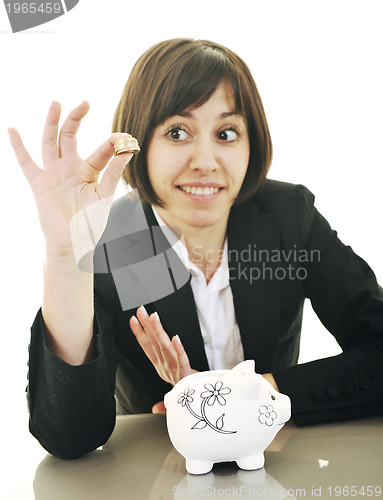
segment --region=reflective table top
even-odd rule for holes
[[[184,458],[173,448],[167,434],[165,417],[161,415],[131,415],[117,418],[116,428],[108,443],[100,449],[82,458],[71,461],[57,459],[47,454],[37,468],[33,485],[35,498],[39,500],[65,499],[94,500],[100,499],[165,500],[176,498],[275,498],[281,499],[306,498],[383,498],[383,418],[373,418],[354,421],[298,428],[291,422],[282,429],[265,453],[265,468],[255,471],[241,471],[234,462],[217,464],[209,474],[194,476],[186,473]]]

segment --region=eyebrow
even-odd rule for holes
[[[236,111],[228,111],[230,112],[225,112],[221,113],[218,117],[220,119],[224,119],[228,117],[237,115],[238,116],[242,117],[244,116],[242,112]],[[178,116],[180,116],[188,118],[193,118],[192,112],[188,111],[180,111],[182,112],[178,113]]]

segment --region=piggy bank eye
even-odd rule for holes
[[[271,395],[271,399],[274,401],[276,399],[274,395]]]

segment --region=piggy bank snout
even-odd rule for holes
[[[279,393],[281,394],[278,394],[278,403],[279,408],[278,415],[278,424],[281,425],[287,422],[291,417],[291,401],[290,399],[287,395]]]

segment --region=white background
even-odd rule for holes
[[[178,1],[81,0],[69,13],[54,21],[23,33],[11,34],[4,4],[0,4],[0,50],[1,56],[0,103],[1,179],[0,185],[1,241],[1,344],[0,377],[2,446],[10,469],[5,474],[10,490],[4,498],[33,498],[32,483],[35,469],[46,453],[28,433],[25,394],[29,329],[41,301],[44,246],[32,195],[9,145],[6,130],[10,125],[18,128],[33,158],[41,165],[40,140],[47,110],[53,99],[62,102],[64,114],[84,99],[90,101],[91,109],[79,132],[79,150],[85,157],[110,134],[112,118],[125,82],[134,63],[142,52],[158,41],[175,37],[207,38],[226,45],[239,54],[251,68],[265,107],[274,147],[274,159],[269,177],[304,184],[315,193],[317,206],[346,243],[351,245],[373,268],[379,280],[383,281],[381,204],[383,156],[382,149],[383,122],[382,21],[381,1],[305,0],[196,0]],[[301,361],[338,353],[338,347],[307,307],[304,319]],[[15,475],[18,465],[24,467],[23,475]]]

